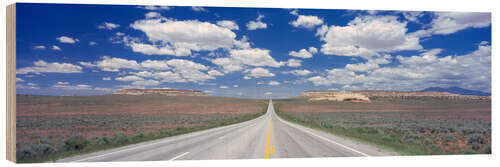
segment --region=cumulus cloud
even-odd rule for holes
[[[115,80],[120,81],[126,81],[124,82],[133,81],[138,81],[143,80],[145,79],[136,76],[130,75],[132,76],[119,77],[115,78]]]
[[[156,12],[149,12],[145,14],[145,16],[147,19],[156,18],[160,17],[162,15],[160,13]]]
[[[312,47],[310,47],[306,50],[307,49],[302,49],[297,52],[295,51],[290,51],[289,54],[291,56],[302,58],[312,58],[313,54],[315,54],[319,51],[316,48],[311,46]]]
[[[323,19],[319,18],[318,16],[304,15],[298,15],[298,18],[290,23],[293,26],[299,28],[304,28],[311,29],[319,25],[323,24]]]
[[[364,89],[387,90],[420,90],[427,87],[436,86],[444,87],[453,86],[459,86],[467,89],[487,91],[491,91],[491,46],[485,45],[479,45],[477,50],[465,55],[443,56],[438,56],[442,49],[432,49],[415,56],[406,57],[398,56],[397,59],[401,64],[396,66],[389,66],[372,69],[361,74],[347,68],[341,69],[333,69],[327,70],[327,75],[320,75],[308,78],[308,80],[317,86],[329,86],[333,84],[338,84],[342,85],[347,89]]]
[[[249,70],[244,71],[249,74],[247,76],[256,78],[265,77],[272,77],[276,75],[272,73],[267,69],[262,68],[258,67],[259,68],[256,68]]]
[[[130,60],[119,58],[114,58],[107,56],[103,56],[101,61],[98,61],[95,65],[100,69],[103,71],[113,72],[117,72],[121,69],[133,69],[137,70],[141,68],[141,66],[134,60]]]
[[[224,89],[230,88],[227,86],[222,85],[220,86],[219,87],[219,88]]]
[[[161,82],[154,80],[140,80],[132,82],[132,85],[143,86],[155,86],[161,84]]]
[[[66,43],[73,44],[79,41],[80,40],[75,38],[64,36],[60,36],[62,37],[55,38],[61,43]]]
[[[229,57],[217,58],[210,61],[215,64],[221,66],[225,72],[231,72],[238,71],[242,70],[245,66],[259,66],[278,67],[282,66],[286,63],[282,62],[277,62],[274,58],[270,56],[270,51],[266,49],[253,48],[255,49],[238,49],[230,50]]]
[[[435,12],[434,14],[435,16],[431,22],[431,28],[429,29],[417,31],[415,34],[422,36],[428,36],[436,34],[443,35],[451,34],[456,32],[462,30],[469,28],[480,28],[487,27],[491,25],[491,13],[485,13],[463,12]]]
[[[38,85],[33,83],[21,84],[17,84],[16,82],[16,89],[41,89],[37,86]]]
[[[406,50],[418,50],[423,48],[419,43],[419,38],[415,35],[409,34],[407,33],[406,22],[399,22],[395,16],[365,16],[363,17],[357,17],[349,22],[346,26],[333,26],[327,27],[323,26],[319,28],[317,34],[321,40],[325,42],[322,46],[321,51],[325,54],[329,55],[350,56],[355,56],[368,57],[376,55],[380,52],[390,52]]]
[[[239,26],[233,21],[227,20],[220,20],[222,21],[217,21],[217,25],[219,25],[219,26],[227,28],[231,30],[239,30]]]
[[[293,67],[297,67],[301,66],[302,61],[297,59],[289,59],[286,64],[288,65],[286,66]]]
[[[93,88],[89,85],[83,84],[72,85],[67,82],[57,82],[56,84],[51,87],[51,88],[55,89],[68,90],[90,90]]]
[[[107,81],[111,80],[111,77],[104,77],[101,79]]]
[[[91,41],[90,40],[89,45],[96,45],[97,43],[93,41]]]
[[[167,61],[154,60],[146,60],[140,63],[140,64],[143,68],[159,70],[165,70],[170,69],[168,65]]]
[[[120,27],[120,26],[121,25],[112,23],[106,22],[101,23],[98,27],[100,29],[105,29],[110,30]]]
[[[16,70],[16,74],[25,74],[32,73],[36,74],[45,73],[81,73],[82,71],[82,67],[75,65],[67,63],[59,63],[57,62],[49,63],[42,60],[40,60],[33,62],[34,66],[30,67],[28,67],[20,68]]]
[[[228,28],[220,26],[207,22],[202,22],[194,20],[179,21],[162,17],[159,17],[135,21],[135,22],[131,24],[131,28],[144,32],[152,44],[136,41],[138,40],[125,40],[126,45],[132,48],[133,51],[142,53],[148,55],[166,55],[185,56],[190,55],[192,51],[212,51],[220,48],[225,49],[231,49],[236,45],[241,43],[241,41],[236,40],[236,34]]]
[[[256,20],[249,21],[246,26],[247,26],[248,31],[249,30],[264,29],[268,28],[267,27],[267,24],[261,21],[261,19],[265,17],[264,15],[260,14],[259,15]]]

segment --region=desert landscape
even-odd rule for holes
[[[241,122],[254,118],[264,113],[267,105],[265,100],[231,98],[208,96],[198,91],[182,90],[144,90],[135,89],[131,90],[123,90],[111,95],[95,96],[51,96],[17,95],[17,138],[18,158],[19,162],[28,161],[49,160],[61,156],[66,156],[70,154],[92,151],[160,138]]]
[[[491,96],[472,96],[453,94],[445,92],[415,92],[393,91],[354,91],[350,92],[334,91],[307,91],[295,98],[276,100],[277,114],[288,120],[308,126],[361,141],[370,143],[408,155],[451,154],[486,153],[491,153]],[[341,96],[345,101],[338,100]],[[367,97],[371,100],[363,100]]]

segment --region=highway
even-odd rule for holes
[[[95,162],[118,161],[150,161],[173,160],[195,160],[218,159],[251,159],[274,158],[296,158],[319,157],[343,157],[366,156],[379,156],[398,155],[395,153],[379,149],[373,146],[360,143],[320,131],[308,128],[282,120],[275,113],[272,100],[270,98],[268,108],[265,114],[255,119],[244,122],[223,127],[215,128],[197,132],[165,138],[87,154],[61,159],[55,162]]]

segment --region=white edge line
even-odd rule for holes
[[[276,115],[280,121],[285,123],[295,128],[307,133],[324,140],[329,142],[340,146],[353,152],[355,152],[364,156],[369,157],[371,156],[367,154],[360,151],[356,150],[352,148],[339,143],[322,136],[315,134],[309,131],[302,128],[303,127],[298,127],[298,125],[295,125],[285,121],[280,118]]]
[[[182,154],[181,154],[170,159],[169,161],[172,161],[186,155],[190,153],[191,152],[186,152]]]

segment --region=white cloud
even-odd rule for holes
[[[93,41],[91,41],[90,40],[89,45],[96,45],[97,43]]]
[[[292,74],[298,76],[305,76],[311,74],[312,72],[308,70],[304,69],[305,70],[299,70],[285,71],[281,73],[286,74]]]
[[[278,62],[271,57],[269,50],[256,48],[254,49],[240,49],[230,50],[230,57],[218,58],[211,60],[211,62],[222,67],[226,73],[243,70],[245,66],[259,66],[278,67],[282,66],[286,63],[282,62]]]
[[[25,74],[32,73],[36,74],[45,73],[81,73],[82,71],[82,67],[75,65],[67,63],[57,63],[59,62],[49,63],[42,60],[39,60],[35,62],[33,67],[27,67],[21,68],[16,70],[16,74]]]
[[[293,67],[297,67],[301,66],[302,61],[297,59],[289,59],[286,64],[288,65],[286,66]]]
[[[265,17],[264,15],[259,14],[259,15],[256,20],[249,21],[246,26],[247,26],[248,31],[249,30],[264,29],[268,28],[267,27],[267,24],[261,21],[261,19]]]
[[[294,51],[290,51],[289,54],[291,56],[302,58],[310,58],[314,55],[312,54],[315,54],[319,51],[316,48],[311,46],[311,47],[308,48],[308,50],[304,49],[302,49],[299,51],[298,52]]]
[[[222,85],[220,86],[219,87],[219,88],[224,89],[230,88],[227,86]]]
[[[61,51],[60,47],[59,47],[55,45],[53,45],[51,49],[54,50]]]
[[[37,45],[39,46],[34,46],[33,49],[43,50],[47,48],[46,47],[42,45]]]
[[[130,75],[132,76],[119,77],[115,78],[115,80],[120,81],[126,81],[124,82],[133,81],[138,81],[143,80],[145,79],[136,76]]]
[[[211,70],[207,72],[210,76],[223,76],[224,74],[216,70]]]
[[[247,76],[256,78],[265,77],[272,77],[276,75],[270,72],[269,71],[269,70],[263,68],[257,67],[259,68],[256,68],[249,70],[244,71],[248,73],[248,75]]]
[[[107,56],[103,56],[101,61],[98,61],[96,64],[97,67],[103,71],[116,72],[117,72],[121,69],[135,69],[137,70],[141,68],[141,66],[134,60],[128,60],[120,58],[112,58]]]
[[[169,69],[168,63],[166,61],[152,60],[146,60],[142,62],[141,61],[140,65],[145,68],[149,69],[160,70],[165,70]]]
[[[107,81],[111,80],[111,77],[104,77],[101,79]]]
[[[323,19],[320,18],[316,16],[306,15],[298,15],[298,16],[297,20],[295,20],[289,23],[295,27],[300,28],[304,28],[311,29],[315,27],[316,26],[323,24]]]
[[[222,21],[217,21],[217,25],[219,25],[219,26],[227,28],[231,30],[239,30],[239,26],[233,21],[227,20],[220,20]]]
[[[280,83],[276,81],[269,81],[269,83],[268,84],[272,86],[280,85]]]
[[[399,22],[395,16],[366,16],[364,17],[357,17],[349,22],[346,26],[330,26],[327,30],[323,27],[319,28],[317,34],[321,40],[325,42],[322,46],[321,51],[325,54],[329,55],[352,56],[360,56],[366,58],[372,56],[378,55],[379,52],[391,52],[405,50],[418,50],[423,48],[419,43],[419,38],[415,35],[407,34],[406,22]]]
[[[97,87],[92,89],[96,91],[111,92],[116,90],[109,88],[105,88]]]
[[[132,82],[132,85],[145,86],[155,86],[161,84],[161,82],[154,80],[140,80]]]
[[[65,36],[60,36],[62,37],[55,38],[61,43],[68,43],[73,44],[79,41],[78,39]]]
[[[155,19],[138,20],[131,24],[131,28],[144,32],[148,38],[148,40],[154,44],[139,43],[135,41],[128,41],[127,45],[131,47],[133,51],[143,53],[149,55],[155,54],[160,55],[169,55],[184,56],[189,55],[191,51],[212,51],[220,48],[229,49],[233,47],[236,41],[236,34],[229,29],[207,22],[202,22],[195,20],[180,21],[164,18],[157,18]]]
[[[16,76],[16,82],[26,82],[21,78],[17,78]]]
[[[395,66],[376,68],[368,71],[364,74],[358,74],[348,69],[335,69],[327,70],[327,74],[308,78],[308,80],[317,86],[329,86],[333,84],[340,84],[349,89],[395,90],[419,90],[433,86],[447,87],[452,86],[457,86],[468,89],[476,90],[491,91],[491,46],[483,45],[479,45],[477,50],[469,54],[456,56],[437,56],[442,50],[436,49],[429,50],[417,56],[406,57],[398,56],[397,60],[402,64]]]
[[[171,7],[167,6],[158,6],[150,5],[148,6],[139,6],[139,8],[141,8],[149,10],[166,10],[166,11],[171,9]]]
[[[406,12],[402,12],[403,16],[409,21],[419,23],[419,18],[423,16],[423,12],[417,11],[404,11]]]
[[[90,90],[93,88],[89,85],[84,84],[72,85],[71,85],[67,82],[59,82],[57,83],[50,88],[56,89],[67,90]]]
[[[455,32],[469,28],[480,28],[487,27],[491,25],[491,13],[485,13],[463,12],[434,12],[435,18],[431,22],[431,28],[429,29],[419,31],[415,32],[420,36],[429,36],[435,34],[445,35],[455,33]]]
[[[240,86],[238,85],[233,85],[234,88],[238,88]]]
[[[120,27],[120,26],[121,25],[112,23],[106,22],[104,22],[97,27],[100,29],[105,29],[110,30]]]
[[[260,81],[255,84],[260,85],[264,84],[264,82]]]
[[[38,85],[33,83],[21,84],[17,84],[16,82],[16,89],[41,89],[37,86]]]
[[[272,92],[265,92],[264,95],[272,95]]]
[[[208,12],[208,10],[202,7],[193,6],[190,8],[194,11],[199,12]]]
[[[149,12],[145,14],[145,17],[148,19],[161,17],[161,14],[157,12]]]
[[[370,70],[379,68],[379,65],[375,63],[370,63],[366,62],[368,63],[349,64],[348,63],[345,67],[345,69],[352,71],[358,72],[362,72]]]

